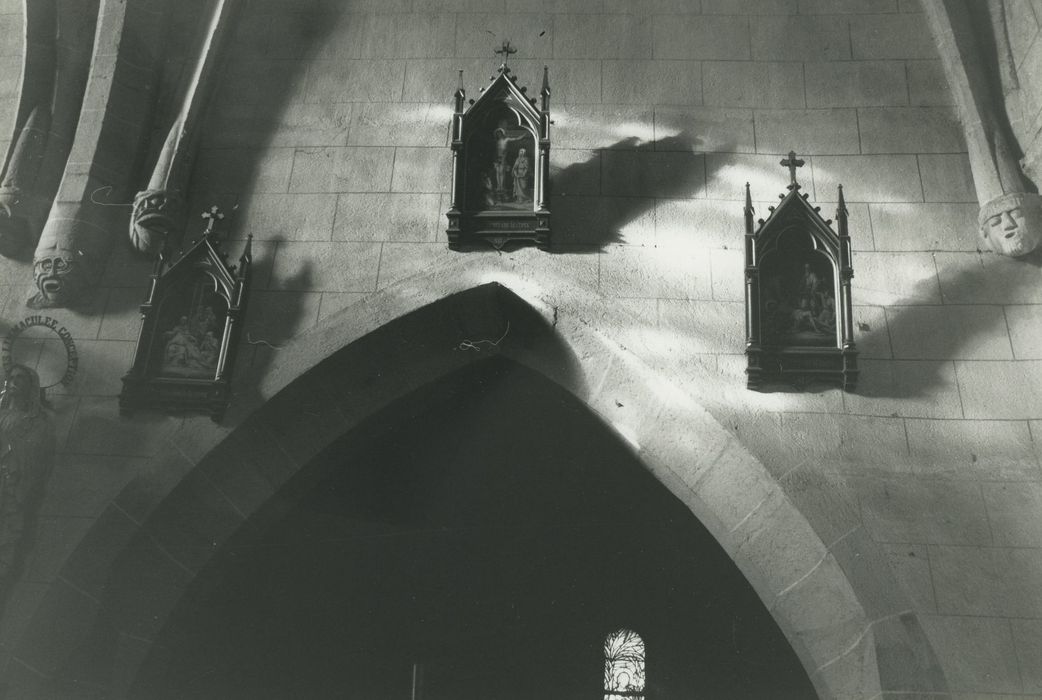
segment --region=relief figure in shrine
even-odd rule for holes
[[[836,343],[836,302],[833,276],[830,264],[825,260],[814,260],[814,254],[808,251],[801,255],[793,255],[791,251],[778,252],[783,257],[775,264],[765,264],[765,340],[771,343],[828,346]]]
[[[477,243],[490,245],[498,251],[508,244],[533,243],[544,251],[550,248],[549,171],[550,129],[548,68],[544,67],[539,99],[527,97],[527,87],[517,85],[517,79],[506,65],[506,57],[517,51],[506,41],[497,52],[505,57],[490,85],[481,89],[482,96],[467,107],[462,72],[455,92],[452,125],[452,172],[451,205],[446,214],[448,225],[446,232],[451,250],[465,250]]]
[[[487,134],[475,133],[475,147],[472,158],[485,166],[470,172],[478,172],[478,185],[480,189],[475,199],[485,210],[528,210],[532,208],[531,172],[532,166],[529,154],[534,152],[534,138],[531,132],[518,124],[518,118],[507,110],[502,110],[493,122],[495,126]]]
[[[204,378],[213,377],[216,371],[220,345],[219,318],[225,313],[222,299],[204,284],[196,287],[186,308],[176,303],[180,298],[169,299],[167,303],[177,307],[164,310],[161,316],[167,329],[162,331],[163,344],[160,375],[191,378]],[[222,307],[215,311],[214,304]],[[185,312],[178,314],[178,310]]]

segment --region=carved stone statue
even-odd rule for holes
[[[0,393],[0,603],[17,576],[27,548],[26,533],[30,530],[37,506],[53,465],[54,453],[54,438],[52,420],[45,407],[37,373],[28,367],[16,364],[10,368]]]

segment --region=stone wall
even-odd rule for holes
[[[22,14],[20,4],[14,0],[9,0],[0,4],[0,64],[3,68],[0,84],[0,102],[3,106],[0,116],[0,144],[5,152],[12,135],[21,73],[21,57],[23,49]]]
[[[831,550],[866,537],[888,554],[893,572],[927,631],[955,698],[1042,697],[1042,469],[1042,294],[1038,261],[1009,259],[977,251],[976,202],[965,151],[929,31],[912,0],[517,0],[309,0],[256,0],[248,2],[195,168],[191,212],[218,203],[230,211],[234,238],[254,234],[257,270],[239,387],[244,398],[269,371],[294,363],[280,351],[290,338],[355,307],[373,315],[372,295],[460,257],[486,259],[493,278],[509,256],[539,297],[557,298],[551,280],[565,279],[603,297],[615,311],[600,312],[599,326],[701,403],[766,466]],[[150,264],[121,247],[111,258],[101,289],[84,309],[51,313],[74,333],[83,369],[69,391],[52,397],[61,437],[59,458],[42,511],[36,551],[0,629],[0,674],[31,673],[15,650],[82,539],[125,484],[142,481],[162,495],[179,475],[155,472],[154,454],[185,419],[146,415],[118,418],[119,379],[130,365]],[[798,177],[825,214],[835,206],[836,185],[844,184],[855,251],[853,296],[863,370],[858,392],[754,394],[744,389],[742,186],[750,181],[760,218],[788,180],[778,161],[791,148],[808,160]],[[451,253],[444,236],[449,179],[448,119],[457,70],[462,67],[468,96],[475,98],[496,65],[491,49],[507,37],[521,50],[510,63],[522,84],[538,89],[541,65],[550,66],[555,251]],[[3,322],[11,326],[28,314],[29,264],[3,259]],[[914,676],[893,682],[906,690],[919,687]]]
[[[1039,164],[1042,153],[1042,143],[1037,139],[1042,126],[1042,91],[1039,87],[1038,77],[1042,68],[1042,43],[1038,39],[1042,22],[1042,7],[1026,0],[1004,0],[1006,39],[1009,51],[1009,59],[1012,77],[1005,75],[1004,95],[1014,133],[1025,156],[1025,169],[1037,187],[1042,171]]]

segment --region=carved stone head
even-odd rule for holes
[[[978,218],[981,234],[993,251],[999,254],[1015,257],[1026,255],[1036,249],[1042,242],[1042,197],[1032,193],[1009,193],[993,199],[982,206]]]
[[[60,307],[68,306],[78,300],[87,287],[87,281],[92,273],[82,253],[59,247],[54,247],[44,252],[38,251],[34,259],[34,280],[38,289],[38,294],[29,301],[29,305],[35,308]]]
[[[148,255],[156,255],[163,247],[167,238],[178,224],[182,210],[182,200],[177,192],[162,190],[145,190],[135,196],[130,225],[130,237],[135,250]]]

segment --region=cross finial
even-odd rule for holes
[[[780,161],[781,165],[788,168],[790,172],[791,183],[788,187],[790,190],[799,186],[796,179],[796,169],[804,165],[805,161],[801,159],[797,159],[795,151],[790,151],[787,158]]]
[[[217,205],[213,205],[208,211],[202,213],[201,218],[208,220],[206,226],[203,236],[211,235],[214,232],[217,222],[224,219],[225,215],[222,213]]]
[[[503,58],[503,67],[506,67],[509,56],[517,52],[516,48],[512,47],[509,40],[505,40],[500,48],[494,51],[496,55],[502,54]]]

